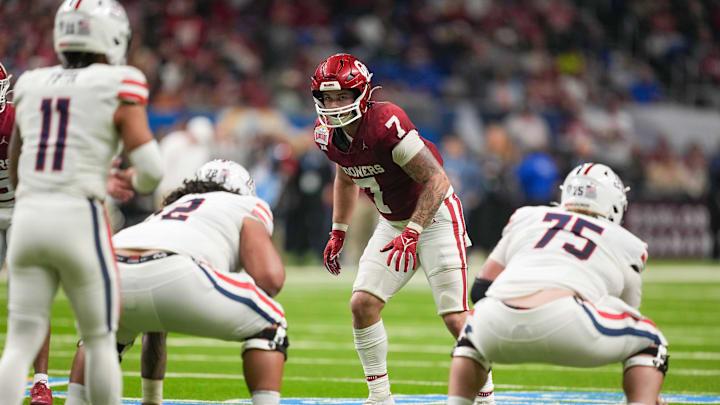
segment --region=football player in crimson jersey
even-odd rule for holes
[[[540,206],[522,207],[514,213],[504,230],[502,237],[481,269],[480,276],[490,284],[487,291],[478,292],[478,299],[453,352],[450,374],[448,404],[453,405],[470,405],[493,362],[508,363],[539,362],[578,367],[593,367],[618,362],[623,362],[623,387],[629,404],[664,404],[659,392],[668,366],[667,341],[655,325],[638,311],[641,301],[641,275],[647,261],[647,245],[620,225],[627,206],[626,188],[613,170],[603,164],[586,163],[573,169],[564,180],[560,207]]]
[[[10,88],[10,80],[12,76],[7,71],[1,62],[0,64],[0,268],[4,265],[6,256],[9,230],[11,223],[12,209],[15,201],[14,193],[9,184],[8,161],[8,148],[12,134],[12,130],[15,119],[15,109],[7,99]],[[48,384],[48,375],[49,347],[50,330],[49,329],[44,343],[37,355],[33,364],[35,372],[34,377],[34,384],[31,390],[31,396],[30,405],[52,405],[52,394]]]
[[[458,336],[467,316],[468,303],[466,246],[471,245],[465,229],[462,207],[442,167],[442,159],[436,147],[421,136],[404,111],[391,102],[370,102],[372,75],[361,61],[349,54],[335,54],[321,62],[312,77],[312,91],[318,117],[314,130],[314,142],[336,165],[333,204],[333,225],[324,254],[324,264],[330,273],[338,275],[341,270],[339,256],[360,189],[371,199],[380,214],[379,222],[361,257],[350,303],[353,322],[355,344],[365,373],[370,393],[366,404],[393,404],[386,363],[388,340],[380,314],[387,301],[405,285],[418,269],[422,268],[431,287],[438,313],[453,336]],[[492,404],[492,382],[488,381],[483,399]]]
[[[0,390],[4,404],[21,404],[26,371],[42,344],[48,327],[51,305],[58,288],[62,287],[71,303],[87,352],[88,396],[91,403],[114,405],[121,402],[122,378],[115,347],[115,335],[120,305],[110,229],[104,207],[112,158],[123,147],[134,167],[115,173],[139,192],[150,193],[162,178],[162,161],[148,124],[145,104],[148,96],[147,80],[141,71],[125,64],[130,37],[130,25],[124,9],[116,0],[64,0],[56,13],[53,35],[54,49],[63,64],[26,71],[15,84],[13,102],[16,112],[13,134],[10,142],[9,175],[16,199],[8,255],[9,289],[7,338],[0,362]]]

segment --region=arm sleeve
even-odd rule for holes
[[[402,140],[398,143],[395,146],[392,150],[393,161],[399,166],[403,166],[409,162],[413,157],[425,147],[424,143],[416,130],[411,130],[408,134],[404,136]]]
[[[132,179],[132,185],[134,189],[140,193],[146,194],[152,192],[162,179],[164,172],[163,163],[157,142],[154,139],[133,149],[128,155],[130,161],[136,168],[136,172]]]

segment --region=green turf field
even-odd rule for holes
[[[333,277],[321,267],[289,268],[286,285],[277,299],[285,308],[289,323],[290,351],[284,374],[283,397],[364,398],[367,392],[362,370],[354,348],[348,301],[354,270],[345,268],[340,277]],[[659,326],[670,342],[671,361],[663,392],[668,393],[720,396],[720,265],[650,262],[643,276],[645,281],[642,312]],[[446,394],[451,350],[453,341],[435,310],[431,294],[423,274],[418,274],[405,289],[390,301],[382,315],[389,337],[389,372],[394,394]],[[169,340],[167,374],[165,382],[165,398],[222,401],[249,397],[242,376],[240,344],[171,334]],[[575,391],[620,392],[621,368],[620,364],[592,369],[575,369],[536,364],[506,366],[496,365],[494,371],[496,392],[519,391]],[[68,301],[60,293],[53,307],[50,376],[67,377],[77,338]],[[122,362],[124,378],[124,397],[140,398],[139,358],[140,352],[137,344]],[[7,326],[7,287],[3,271],[0,287],[0,347],[3,343]],[[473,277],[481,261],[476,259],[477,266],[470,273]],[[53,390],[66,391],[66,386],[60,385]],[[56,404],[63,404],[63,399],[56,399]]]

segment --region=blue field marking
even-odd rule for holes
[[[625,402],[625,396],[621,393],[589,392],[549,392],[527,391],[508,391],[495,393],[497,405],[567,404],[613,405]],[[281,398],[280,405],[358,405],[364,402],[366,398]],[[720,396],[714,395],[697,395],[663,394],[664,399],[671,403],[688,404],[720,404]],[[448,396],[440,394],[432,394],[430,395],[394,395],[395,403],[400,404],[445,404]],[[169,399],[163,401],[163,405],[193,405],[224,404],[251,404],[251,399],[238,399],[222,401],[184,400]],[[50,378],[50,386],[67,385],[68,378]],[[121,404],[126,405],[141,405],[141,399],[126,399]],[[65,398],[67,393],[63,391],[53,391],[53,396],[59,398]],[[33,381],[29,381],[27,388],[31,388]],[[28,391],[25,396],[30,396]]]

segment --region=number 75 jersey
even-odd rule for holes
[[[573,212],[558,207],[534,206],[520,208],[513,215],[503,231],[503,236],[491,253],[489,257],[506,267],[488,290],[488,296],[504,299],[519,297],[531,294],[542,289],[559,288],[573,290],[589,301],[596,301],[607,295],[620,298],[634,308],[638,308],[641,298],[641,282],[640,273],[644,268],[647,258],[647,244],[619,225],[602,218],[598,218]]]
[[[24,194],[36,191],[45,192],[56,192],[104,199],[106,192],[106,182],[112,157],[118,153],[120,143],[119,134],[114,124],[114,115],[121,102],[145,104],[148,96],[148,90],[144,74],[134,67],[93,64],[87,67],[76,69],[64,69],[61,65],[28,71],[21,75],[14,88],[14,101],[16,109],[16,123],[19,127],[22,140],[22,148],[18,170],[20,182],[16,197],[20,201]]]

